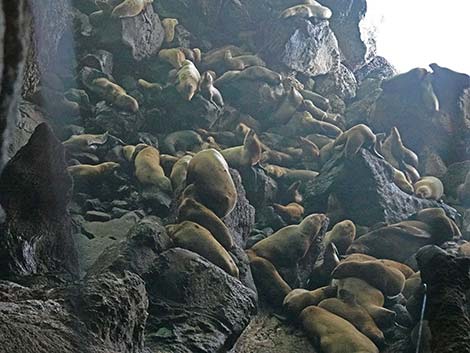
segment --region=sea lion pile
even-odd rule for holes
[[[119,218],[130,212],[155,218],[165,228],[174,248],[183,248],[201,256],[230,276],[245,283],[253,276],[262,310],[275,311],[290,321],[298,322],[314,345],[324,353],[384,353],[397,339],[410,339],[418,320],[411,306],[416,304],[421,283],[414,255],[425,245],[460,248],[460,253],[469,252],[462,237],[470,235],[452,206],[464,213],[470,199],[470,170],[466,154],[444,153],[441,145],[410,139],[410,119],[415,121],[414,131],[427,130],[432,123],[461,144],[462,134],[455,121],[457,103],[442,93],[438,74],[451,81],[458,74],[434,64],[434,73],[420,67],[396,76],[391,66],[371,59],[354,68],[338,62],[321,74],[312,70],[294,69],[295,63],[279,63],[257,43],[257,34],[240,29],[239,37],[230,42],[208,25],[208,34],[198,29],[183,10],[177,10],[167,1],[97,1],[77,0],[74,11],[92,27],[91,36],[84,39],[77,33],[75,77],[60,77],[62,90],[53,88],[43,79],[37,92],[53,91],[54,106],[34,96],[25,97],[43,108],[66,153],[69,174],[74,178],[74,197],[71,210],[79,243],[91,241],[83,235],[84,224]],[[389,223],[360,223],[345,210],[341,199],[331,191],[322,209],[313,209],[306,199],[310,184],[338,166],[351,165],[347,173],[360,173],[364,159],[380,164],[387,172],[375,182],[393,191],[387,197],[404,199],[415,212],[395,208],[383,212],[397,214],[400,221]],[[329,1],[274,1],[267,16],[276,29],[323,28],[338,15]],[[147,23],[153,31],[160,31],[158,52],[136,59],[135,41],[126,30],[140,22]],[[228,219],[235,217],[242,188],[255,210],[255,222],[245,234],[236,234]],[[423,123],[412,115],[424,110],[430,121]],[[385,108],[393,104],[401,108],[394,114]],[[409,86],[413,93],[402,99]],[[196,19],[204,28],[204,18]],[[348,183],[347,176],[338,182]]]

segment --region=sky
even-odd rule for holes
[[[367,22],[371,21],[377,28],[377,54],[383,56],[396,67],[399,72],[405,72],[415,67],[426,67],[433,62],[456,71],[470,74],[470,0],[367,0],[368,7]]]

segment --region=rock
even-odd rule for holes
[[[441,181],[443,182],[445,191],[447,196],[452,196],[453,198],[457,198],[457,190],[458,186],[464,182],[467,174],[470,170],[470,160],[465,161],[451,164],[448,168],[446,174],[442,177]]]
[[[318,75],[325,74],[339,66],[339,54],[338,43],[334,34],[328,25],[328,21],[320,21],[315,24],[305,19],[292,17],[284,20],[277,20],[265,26],[260,33],[262,44],[261,56],[266,60],[268,65],[281,68],[285,71],[296,71],[314,76]]]
[[[382,80],[390,78],[396,75],[397,73],[396,69],[384,57],[379,56],[375,56],[373,59],[365,64],[356,71],[354,73],[358,82],[361,82],[368,78],[373,79]]]
[[[53,272],[64,272],[74,274],[78,274],[78,260],[74,241],[71,235],[71,220],[67,210],[71,197],[72,180],[66,170],[63,145],[56,138],[47,124],[43,123],[36,128],[28,143],[8,162],[0,179],[0,202],[6,213],[6,222],[1,225],[0,255],[1,267],[0,273],[4,276],[10,274],[22,275]]]
[[[81,225],[82,233],[76,238],[79,253],[80,269],[81,273],[86,273],[103,251],[110,246],[125,240],[130,229],[139,221],[140,217],[135,212],[130,212],[122,217],[105,222],[86,222]]]
[[[235,346],[229,353],[317,353],[307,336],[297,327],[280,320],[275,316],[265,311],[261,311],[254,317],[237,342]]]
[[[115,243],[106,248],[90,268],[87,275],[91,276],[110,271],[116,273],[121,273],[128,271],[141,275],[147,271],[160,253],[170,248],[172,243],[166,232],[165,228],[161,225],[156,217],[150,216],[144,218],[138,223],[133,226],[126,235],[126,239]]]
[[[334,224],[344,219],[350,219],[356,224],[370,226],[376,223],[383,222],[390,224],[398,222],[424,208],[437,207],[443,208],[450,217],[455,219],[456,211],[446,204],[420,198],[404,193],[393,183],[392,170],[387,162],[376,157],[362,148],[352,160],[343,160],[338,154],[325,164],[317,177],[306,185],[304,195],[305,214],[322,212],[326,212],[329,194],[334,193],[343,211],[343,215],[333,217],[330,224]]]
[[[340,63],[340,66],[334,70],[331,71],[325,75],[321,76],[315,78],[315,91],[322,95],[326,97],[335,94],[344,101],[347,101],[355,97],[357,88],[357,83],[353,73],[346,67]]]
[[[87,211],[85,215],[85,219],[90,222],[96,221],[103,222],[109,221],[111,218],[112,217],[108,214],[103,212],[95,211]]]
[[[177,248],[163,252],[157,259],[152,267],[142,276],[146,282],[150,300],[148,324],[146,330],[146,346],[153,352],[162,352],[185,353],[198,352],[205,353],[222,351],[231,348],[241,333],[249,323],[256,307],[255,293],[236,279],[198,255],[183,249]]]
[[[382,92],[380,85],[381,81],[377,79],[365,79],[358,87],[356,99],[352,103],[347,106],[345,113],[346,122],[348,128],[361,123],[368,124],[372,113],[374,109],[374,104]]]
[[[12,282],[0,281],[0,341],[5,352],[25,353],[33,351],[39,353],[106,353],[121,352],[131,353],[143,350],[143,336],[147,312],[148,301],[143,281],[136,275],[126,272],[120,277],[107,273],[90,279],[82,283],[52,288],[44,287],[28,288]]]
[[[366,0],[348,0],[344,1],[328,0],[323,0],[322,5],[326,6],[332,10],[333,15],[329,21],[332,29],[337,39],[341,54],[341,60],[350,70],[354,71],[360,67],[374,55],[376,50],[375,45],[375,36],[372,30],[368,28],[364,19],[367,9],[367,5]]]

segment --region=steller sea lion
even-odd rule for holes
[[[182,223],[174,225],[168,225],[165,227],[170,237],[176,245],[183,248],[197,253],[222,269],[229,274],[235,277],[239,278],[239,270],[228,252],[221,246],[210,232],[210,231],[198,224],[190,221],[183,221]]]
[[[230,166],[234,168],[250,167],[255,165],[260,162],[262,151],[260,142],[254,130],[250,130],[245,137],[243,145],[229,148],[221,151],[222,155]]]
[[[107,132],[103,134],[89,134],[73,135],[67,140],[62,143],[67,152],[73,153],[78,152],[91,152],[95,150],[98,145],[102,145],[106,143],[108,139],[109,134]]]
[[[333,286],[325,286],[312,291],[309,291],[305,289],[298,288],[293,290],[286,295],[283,301],[283,306],[286,311],[290,314],[296,317],[300,314],[302,310],[309,306],[314,305],[318,305],[322,301],[328,298],[336,296],[337,288]]]
[[[289,203],[294,202],[300,204],[302,203],[303,199],[303,197],[299,190],[302,183],[301,181],[295,181],[297,182],[293,182],[281,196],[280,201],[284,203]]]
[[[350,158],[357,154],[361,148],[365,148],[370,150],[378,155],[375,149],[376,140],[376,136],[368,126],[363,124],[359,124],[354,126],[339,136],[336,140],[333,146],[336,148],[343,145],[343,152],[346,158]]]
[[[353,222],[349,220],[344,220],[344,221],[337,223],[330,231],[325,234],[323,241],[326,247],[330,243],[334,243],[340,255],[344,254],[354,240],[356,235],[356,228]]]
[[[191,61],[195,64],[196,64],[200,63],[202,54],[200,49],[198,48],[193,48],[193,49],[181,47],[179,48],[184,54],[186,59],[190,60]],[[214,74],[213,78],[214,77],[215,79],[215,72],[213,71],[208,71]]]
[[[322,308],[315,306],[309,306],[302,311],[299,317],[303,327],[309,337],[319,340],[322,352],[327,353],[379,353],[378,349],[372,341],[359,331],[350,323],[346,320]]]
[[[303,207],[297,203],[294,202],[284,206],[279,204],[275,203],[273,205],[274,210],[281,216],[281,218],[289,224],[292,223],[300,222],[304,213],[304,207]]]
[[[370,314],[362,306],[358,304],[353,294],[344,289],[339,291],[338,298],[329,298],[322,301],[318,304],[318,307],[322,308],[346,320],[352,324],[362,333],[379,347],[382,347],[385,341],[383,332],[379,329]]]
[[[314,105],[318,107],[325,112],[331,109],[330,103],[328,99],[315,92],[304,89],[301,89],[300,92],[306,101],[307,100],[311,101]]]
[[[237,199],[237,193],[235,185],[229,171],[227,163],[221,153],[213,149],[208,149],[197,153],[191,160],[188,167],[187,178],[187,185],[194,184],[193,190],[196,196],[197,200],[210,209],[219,217],[224,217],[232,211],[235,206]]]
[[[310,0],[304,4],[293,6],[285,10],[280,14],[280,18],[300,17],[305,18],[316,18],[324,20],[331,18],[332,14],[330,9],[313,0]]]
[[[120,167],[119,163],[111,162],[106,162],[96,165],[87,165],[85,164],[75,165],[67,167],[67,170],[73,178],[88,179],[97,178],[95,177],[105,176],[109,174]]]
[[[120,86],[112,82],[105,78],[101,77],[101,78],[94,79],[88,87],[102,98],[108,103],[113,105],[120,109],[131,112],[136,113],[139,109],[139,105],[136,99],[127,94],[125,90]]]
[[[213,85],[214,81],[212,74],[207,71],[203,73],[201,80],[199,84],[199,89],[202,95],[211,102],[220,107],[224,107],[224,102],[221,94],[219,90]]]
[[[415,168],[418,168],[419,160],[417,155],[411,150],[404,146],[402,141],[401,136],[397,128],[393,127],[391,130],[390,134],[381,144],[380,149],[382,154],[387,161],[393,166],[398,169],[403,169],[404,165],[406,164]]]
[[[440,200],[444,193],[444,187],[442,183],[438,178],[431,176],[425,176],[420,179],[414,184],[415,195],[421,198],[436,200]]]
[[[303,102],[303,98],[301,94],[292,86],[287,94],[285,94],[284,98],[279,106],[275,112],[271,115],[270,120],[275,123],[280,124],[284,124],[288,122],[292,117]]]
[[[231,250],[234,244],[233,239],[227,227],[216,214],[206,207],[198,202],[190,198],[184,198],[178,209],[178,221],[188,220],[199,224],[211,232],[215,239],[227,250]]]
[[[186,181],[188,167],[192,157],[191,155],[186,155],[180,158],[179,158],[177,162],[173,165],[170,175],[170,179],[174,190],[178,190],[184,186]]]
[[[243,70],[251,66],[264,66],[266,65],[263,60],[256,55],[242,55],[233,57],[231,50],[226,50],[224,56],[224,61],[227,66],[229,70]]]
[[[282,79],[281,75],[276,72],[269,69],[263,66],[256,65],[252,66],[246,68],[238,73],[238,78],[243,79],[266,82],[271,85],[278,85],[281,83]]]
[[[186,59],[185,54],[178,48],[173,48],[169,49],[161,49],[158,54],[158,58],[168,63],[174,68],[178,70],[181,68],[183,64]]]
[[[314,240],[320,233],[328,223],[328,218],[323,214],[312,214],[304,218],[305,219],[298,225],[290,225],[279,230],[270,236],[256,243],[251,249],[255,254],[268,260],[276,267],[293,267],[305,256]]]
[[[199,83],[201,79],[200,73],[192,62],[188,60],[184,60],[181,67],[177,73],[177,80],[176,89],[181,95],[184,99],[190,101],[195,95],[199,88]]]
[[[378,259],[372,256],[358,253],[354,253],[347,256],[342,262],[353,261],[378,261],[382,263],[386,266],[399,270],[405,277],[407,279],[415,274],[415,271],[408,266],[402,263],[395,261],[387,259]]]
[[[171,181],[165,176],[163,168],[160,165],[160,154],[158,150],[151,146],[144,147],[144,148],[135,155],[134,163],[135,169],[134,173],[139,182],[144,185],[150,185],[158,187],[161,190],[165,192],[171,193],[172,191]]]
[[[178,19],[172,18],[166,18],[161,20],[161,23],[164,29],[164,39],[166,43],[170,43],[173,42],[175,35],[175,28],[179,23]]]
[[[405,281],[405,285],[403,290],[402,293],[406,299],[408,299],[412,296],[415,295],[416,291],[421,287],[422,283],[421,279],[420,272],[416,272]]]
[[[402,171],[392,167],[393,169],[393,179],[394,183],[398,188],[404,192],[411,195],[415,191],[413,186],[406,176]]]
[[[322,134],[322,135],[335,138],[339,136],[343,133],[341,129],[335,125],[325,121],[321,121],[313,118],[313,117],[310,113],[306,111],[294,113],[286,126],[293,130],[295,136],[301,135],[312,134]]]
[[[289,167],[294,166],[295,162],[294,158],[290,155],[286,153],[277,151],[271,149],[264,151],[262,154],[261,161],[263,164],[266,163],[278,165],[284,167]]]
[[[175,155],[179,152],[196,151],[200,151],[203,141],[200,135],[196,132],[192,130],[179,130],[171,133],[167,135],[163,141],[162,148],[163,151],[169,154]]]

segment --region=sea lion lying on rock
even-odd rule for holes
[[[328,298],[336,296],[337,288],[333,286],[325,286],[312,291],[309,291],[305,289],[298,288],[293,290],[286,295],[283,302],[283,306],[286,311],[293,316],[296,317],[307,307],[313,305],[318,305],[322,301]]]
[[[444,187],[442,183],[438,178],[431,176],[425,176],[418,180],[414,185],[415,195],[421,198],[436,200],[440,200],[444,193]]]

